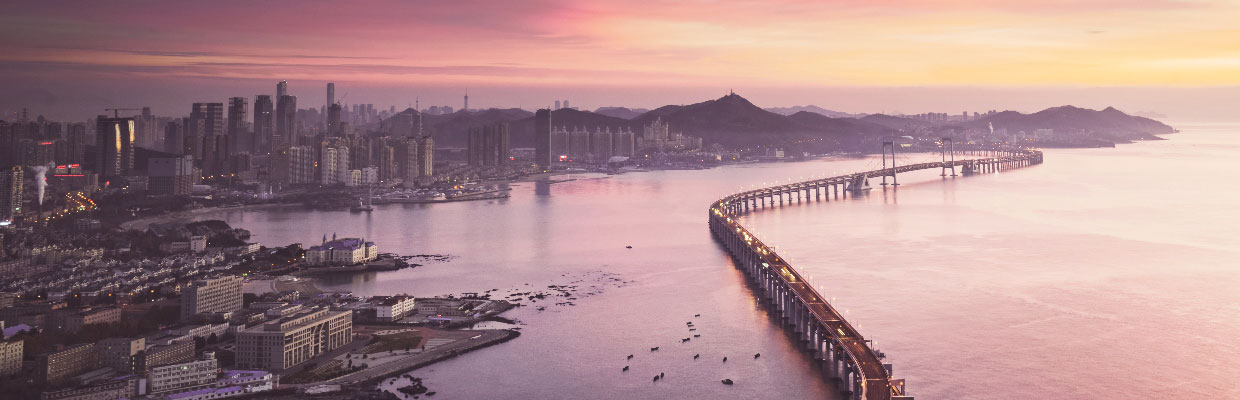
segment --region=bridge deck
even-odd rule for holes
[[[740,192],[719,200],[712,206],[711,215],[720,226],[727,226],[725,231],[746,242],[776,274],[781,282],[809,311],[815,323],[829,333],[836,343],[840,344],[861,375],[861,397],[868,400],[890,399],[894,396],[904,396],[903,388],[892,387],[891,376],[883,365],[881,356],[867,343],[862,335],[824,298],[811,286],[806,284],[799,272],[739,223],[740,207],[734,206],[758,198],[763,198],[803,190],[845,184],[861,178],[889,176],[899,173],[926,169],[1010,163],[1017,162],[1034,164],[1041,163],[1042,154],[1035,150],[1020,150],[1001,157],[976,158],[944,162],[920,163],[818,179]]]

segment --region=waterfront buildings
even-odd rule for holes
[[[133,117],[109,118],[105,116],[99,116],[97,120],[96,141],[96,165],[100,176],[109,177],[129,175],[134,165],[134,151],[133,144],[135,124]]]
[[[190,321],[195,317],[202,314],[229,313],[241,309],[243,304],[242,287],[243,281],[241,277],[230,275],[197,280],[182,289],[181,302],[181,315],[182,321]]]
[[[368,242],[363,239],[355,238],[344,238],[325,242],[320,245],[311,247],[305,251],[305,259],[308,264],[322,264],[351,265],[373,260],[378,257],[378,248],[374,242]]]
[[[478,127],[469,128],[467,141],[468,149],[468,161],[471,166],[498,166],[506,164],[509,160],[510,146],[510,138],[509,125],[505,123],[495,123],[497,124]]]
[[[564,126],[551,128],[551,147],[553,158],[565,161],[604,163],[614,156],[631,157],[635,154],[635,134],[626,128],[621,128],[614,131],[609,127],[599,127],[592,132],[581,127],[574,127],[570,129]]]
[[[684,135],[680,132],[671,130],[669,124],[659,117],[649,124],[645,126],[641,137],[637,139],[637,148],[640,150],[648,150],[661,152],[669,150],[687,150],[700,149],[702,145],[701,138]]]
[[[240,368],[283,370],[300,364],[312,358],[350,343],[352,339],[352,313],[348,311],[332,311],[325,307],[317,307],[242,331],[237,334],[236,355],[236,365]]]
[[[186,155],[181,157],[165,158],[150,158],[147,165],[148,181],[148,192],[153,195],[188,195],[194,183],[195,174],[192,156]]]
[[[382,297],[375,297],[370,300],[370,306],[375,312],[375,317],[377,321],[384,322],[391,322],[398,321],[407,315],[412,314],[417,311],[415,298],[411,296],[384,296]]]
[[[348,179],[349,154],[348,147],[340,146],[332,146],[326,145],[322,147],[321,155],[319,159],[319,171],[320,183],[324,185],[330,185],[340,183],[345,183]]]
[[[545,109],[539,109],[535,114],[535,130],[534,134],[535,144],[535,163],[540,167],[545,168],[550,167],[552,161],[551,140],[551,110]]]
[[[269,159],[271,179],[275,183],[294,184],[314,183],[315,170],[317,159],[312,148],[308,146],[293,146],[274,151]]]

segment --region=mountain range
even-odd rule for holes
[[[620,107],[605,107],[592,112],[573,109],[561,109],[552,111],[552,126],[572,128],[579,127],[593,131],[598,128],[629,129],[641,135],[643,127],[658,119],[668,123],[671,130],[702,138],[706,146],[716,143],[728,148],[740,148],[756,145],[779,145],[808,141],[843,150],[856,150],[864,138],[916,133],[937,135],[965,130],[988,130],[991,125],[1011,132],[1053,128],[1058,132],[1090,134],[1118,142],[1156,138],[1160,135],[1175,132],[1171,127],[1149,118],[1131,116],[1113,108],[1093,110],[1069,106],[1056,107],[1030,114],[1008,111],[993,114],[976,120],[936,123],[903,117],[874,114],[858,118],[828,116],[823,112],[834,112],[813,106],[778,108],[776,112],[758,107],[739,95],[731,94],[720,98],[689,105],[668,105],[644,112]],[[510,123],[512,147],[533,147],[534,113],[519,109],[492,109],[480,111],[461,111],[446,115],[426,116],[423,123],[441,145],[465,146],[468,127],[505,122]],[[795,108],[800,110],[787,115],[781,114]]]

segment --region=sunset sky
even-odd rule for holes
[[[755,1],[557,1],[275,1],[22,1],[7,5],[0,17],[0,83],[18,95],[0,103],[5,110],[26,105],[52,114],[85,112],[92,108],[151,105],[163,114],[187,113],[188,103],[273,92],[276,80],[287,79],[301,107],[323,105],[323,82],[334,81],[346,103],[404,104],[418,97],[426,104],[460,105],[460,95],[469,88],[473,107],[537,107],[564,98],[583,108],[611,105],[646,107],[702,101],[734,89],[763,106],[813,104],[844,111],[954,112],[992,108],[1024,110],[1065,103],[1096,107],[1115,104],[1131,111],[1157,111],[1191,118],[1227,101],[1234,111],[1240,93],[1240,6],[1237,2],[1185,0],[1023,1],[946,0],[842,1],[775,0]]]

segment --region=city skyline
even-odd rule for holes
[[[1157,112],[1181,118],[1203,118],[1227,109],[1220,104],[1236,101],[1240,76],[1232,72],[1239,58],[1229,46],[1238,34],[1228,26],[1237,5],[1170,1],[1125,2],[1122,11],[1103,3],[1087,5],[1065,2],[906,1],[899,7],[874,8],[863,3],[713,3],[706,7],[651,2],[646,4],[544,1],[518,6],[464,7],[432,4],[372,3],[342,9],[325,3],[297,3],[294,13],[271,3],[226,8],[151,3],[141,9],[161,15],[160,19],[140,18],[135,6],[80,4],[31,5],[4,16],[3,83],[25,100],[4,99],[0,109],[36,108],[54,119],[78,119],[102,107],[150,105],[157,114],[168,115],[183,104],[270,93],[272,81],[289,80],[291,94],[302,98],[302,107],[320,107],[326,82],[337,82],[340,94],[367,104],[407,104],[420,98],[428,104],[460,106],[465,89],[475,92],[473,108],[516,107],[533,110],[567,97],[584,110],[605,106],[653,107],[688,103],[735,89],[768,106],[816,105],[848,112],[942,112],[994,108],[1024,111],[1065,103],[1094,108],[1112,105],[1131,112]],[[322,26],[312,32],[286,28],[289,24]],[[225,16],[237,23],[217,24]]]

